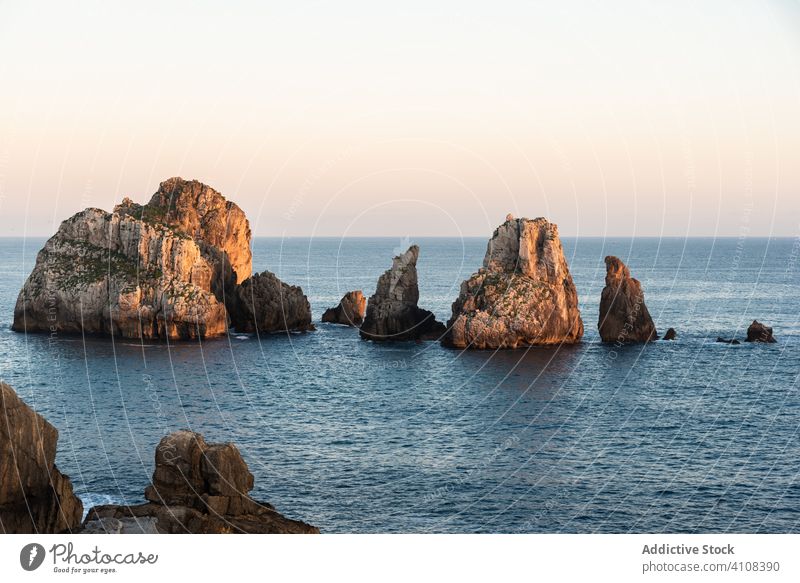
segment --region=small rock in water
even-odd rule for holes
[[[721,337],[718,337],[716,341],[716,342],[720,343],[724,343],[734,345],[739,345],[741,341],[734,339],[725,339]]]
[[[674,340],[677,336],[677,334],[674,328],[669,328],[666,332],[663,338],[663,340]]]
[[[366,307],[366,299],[361,290],[347,292],[335,308],[330,308],[325,311],[322,317],[322,322],[333,323],[351,326],[359,326],[363,323]]]
[[[774,343],[778,341],[773,336],[773,328],[765,325],[755,320],[748,328],[746,342],[751,342]]]

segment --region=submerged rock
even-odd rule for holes
[[[235,329],[242,332],[271,333],[281,331],[306,331],[314,329],[312,322],[311,309],[307,298],[300,287],[285,284],[269,270],[252,276],[236,287],[234,299],[230,304],[232,322]]]
[[[135,506],[104,505],[92,508],[85,519],[84,530],[92,532],[148,532],[154,530],[160,533],[240,533],[285,534],[318,533],[319,529],[303,522],[289,519],[278,513],[272,505],[254,500],[247,494],[254,486],[254,479],[236,446],[230,443],[208,444],[200,434],[186,430],[173,433],[163,438],[156,449],[155,466],[152,483],[145,491],[146,503]]]
[[[716,338],[716,342],[720,343],[724,343],[734,345],[739,345],[740,341],[736,339],[727,339],[720,337]]]
[[[443,343],[458,348],[495,349],[579,342],[584,330],[579,308],[577,293],[563,251],[556,226],[545,219],[516,219],[509,215],[505,223],[497,228],[488,244],[482,268],[461,285],[460,294],[452,306],[452,314]]]
[[[607,256],[605,260],[607,272],[600,303],[598,327],[602,341],[624,343],[647,342],[658,339],[656,329],[644,301],[644,294],[639,281],[631,277],[628,267],[617,257]]]
[[[322,317],[322,322],[341,324],[349,326],[359,326],[363,323],[366,307],[366,299],[361,290],[347,292],[343,297],[339,304],[334,308],[330,308],[325,311]]]
[[[55,464],[58,430],[23,402],[12,388],[0,381],[0,532],[11,534],[37,533],[42,534],[69,532],[79,526],[83,510],[82,502],[74,494],[70,479],[59,471]]]
[[[663,338],[663,340],[667,341],[674,340],[677,336],[677,334],[674,328],[669,328],[665,334]]]
[[[360,330],[361,338],[378,341],[388,341],[438,339],[444,332],[444,325],[436,320],[432,313],[418,307],[419,292],[416,265],[419,255],[419,247],[413,244],[406,252],[394,258],[392,267],[380,276],[375,293],[369,299],[365,318]]]
[[[774,343],[778,341],[773,336],[773,328],[765,325],[755,320],[754,320],[748,328],[746,342],[753,342]]]

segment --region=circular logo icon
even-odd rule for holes
[[[30,543],[23,547],[20,553],[20,563],[23,569],[27,571],[33,571],[40,567],[45,558],[45,550],[43,546],[37,543]]]

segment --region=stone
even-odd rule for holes
[[[765,325],[755,320],[754,320],[748,328],[746,342],[776,343],[777,341],[773,336],[773,328]]]
[[[669,328],[663,337],[663,340],[668,341],[675,340],[673,339],[677,338],[677,334],[674,328]]]
[[[443,324],[437,321],[431,312],[418,307],[419,294],[416,264],[419,256],[419,247],[413,244],[407,251],[393,258],[392,267],[379,277],[375,293],[369,299],[364,320],[360,330],[360,335],[363,339],[377,341],[400,341],[437,339],[442,336],[445,330]]]
[[[724,343],[732,345],[739,345],[740,341],[736,339],[727,339],[720,337],[716,338],[716,342],[720,343]]]
[[[509,215],[506,221],[496,229],[488,244],[482,268],[462,283],[458,297],[452,306],[452,317],[448,322],[443,344],[457,348],[484,349],[517,348],[538,345],[569,344],[579,342],[584,330],[579,308],[577,292],[566,261],[556,225],[543,218],[532,219],[522,218],[516,219]]]
[[[132,506],[107,505],[91,508],[82,527],[84,532],[107,532],[124,534],[129,532],[188,533],[279,533],[283,534],[318,533],[319,529],[301,521],[289,519],[278,513],[272,505],[254,500],[248,494],[254,485],[254,479],[236,446],[229,443],[207,443],[202,435],[191,431],[182,430],[165,436],[156,448],[155,465],[152,482],[145,490],[146,503]]]
[[[310,303],[300,287],[286,284],[268,270],[249,278],[235,289],[233,301],[229,303],[233,327],[240,332],[257,333],[269,333],[281,331],[314,331]]]
[[[234,279],[237,284],[246,280],[252,272],[251,231],[246,215],[235,203],[226,200],[224,196],[212,188],[195,180],[190,181],[175,177],[162,182],[159,188],[145,207],[145,213],[154,221],[206,244],[211,248],[222,252],[234,275]]]
[[[162,183],[147,205],[137,205],[127,198],[110,213],[94,208],[87,209],[62,222],[57,232],[38,254],[35,266],[17,299],[12,327],[15,331],[102,335],[141,339],[191,339],[218,336],[227,333],[227,312],[223,301],[224,287],[250,275],[250,228],[243,211],[214,190],[198,182],[172,178]]]
[[[648,342],[658,339],[657,331],[644,301],[644,294],[639,281],[631,277],[628,267],[618,257],[609,256],[605,257],[606,271],[605,286],[601,294],[598,327],[603,342],[627,343]]]
[[[58,430],[25,403],[8,384],[0,382],[0,532],[11,534],[46,534],[71,532],[80,525],[83,507],[79,498],[74,495],[70,479],[59,471],[55,464]]]
[[[332,323],[358,327],[363,323],[365,314],[367,301],[361,290],[347,292],[336,307],[327,309],[322,316],[322,322]]]
[[[126,198],[110,212],[89,208],[64,221],[38,254],[35,267],[18,295],[12,328],[16,331],[98,335],[151,340],[193,340],[227,334],[231,317],[234,325],[246,331],[311,330],[309,303],[299,288],[286,285],[269,273],[252,276],[251,230],[244,212],[212,188],[197,181],[173,178],[164,181],[148,203],[142,206]]]

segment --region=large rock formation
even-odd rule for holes
[[[494,349],[579,342],[584,330],[579,310],[577,292],[566,262],[556,226],[545,219],[515,219],[509,215],[506,221],[496,229],[488,244],[482,268],[462,283],[460,293],[452,307],[452,314],[444,344],[458,348]]]
[[[234,301],[230,304],[232,320],[236,329],[242,332],[250,332],[269,333],[279,331],[300,331],[313,330],[310,303],[300,287],[285,284],[271,272],[266,271],[249,278],[235,289]]]
[[[75,496],[69,478],[61,473],[55,465],[58,431],[40,415],[28,407],[8,384],[0,382],[0,533],[59,533],[72,531],[80,524],[83,508],[81,501]]]
[[[418,307],[419,293],[416,265],[419,255],[419,247],[413,244],[406,252],[394,258],[392,267],[380,276],[375,293],[369,299],[364,321],[360,329],[361,338],[378,341],[393,341],[431,339],[438,339],[444,332],[444,325],[437,321],[432,313]]]
[[[87,515],[83,528],[88,532],[155,532],[176,534],[185,533],[284,533],[319,533],[318,529],[303,522],[289,519],[279,513],[269,504],[255,501],[247,493],[253,488],[254,480],[238,449],[231,443],[207,444],[201,434],[185,430],[173,433],[163,438],[156,449],[155,466],[152,483],[145,491],[146,503],[135,506],[104,505],[92,508]]]
[[[327,309],[323,314],[322,318],[322,322],[341,324],[349,326],[360,326],[364,319],[367,301],[361,290],[347,292],[336,307]]]
[[[765,325],[755,320],[754,320],[748,328],[746,342],[754,342],[773,343],[777,342],[773,335],[773,328]]]
[[[250,279],[252,267],[249,224],[242,210],[213,189],[196,181],[173,178],[163,182],[147,204],[139,205],[127,198],[110,213],[97,209],[87,209],[64,221],[37,256],[36,265],[17,298],[12,329],[17,331],[79,333],[147,339],[191,339],[217,336],[227,333],[231,308],[234,313],[233,325],[247,329],[250,322],[236,301],[242,294],[237,286],[249,281],[251,286],[260,280]],[[254,310],[267,313],[279,298],[262,294],[257,296],[264,304]],[[286,329],[285,322],[281,322],[267,331]],[[284,288],[279,282],[268,289],[275,291]],[[307,328],[300,317],[300,329]]]
[[[243,211],[234,203],[226,200],[218,191],[195,180],[187,181],[180,178],[171,178],[162,183],[147,205],[145,214],[156,223],[166,225],[180,233],[187,235],[196,241],[204,243],[216,250],[223,252],[233,272],[235,283],[240,283],[250,277],[252,271],[251,234],[249,223]]]
[[[606,256],[605,261],[607,272],[600,302],[598,328],[603,342],[631,343],[640,342],[647,342],[658,339],[656,329],[644,301],[644,294],[639,281],[631,277],[628,267],[618,257]]]

